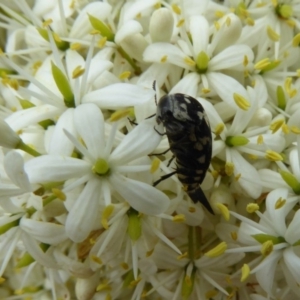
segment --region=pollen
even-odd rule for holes
[[[247,66],[249,62],[248,57],[249,56],[245,55],[243,61],[243,65],[246,67]]]
[[[230,217],[230,214],[228,209],[226,205],[225,207],[225,205],[221,203],[217,203],[216,206],[219,210],[222,215],[226,221],[229,221]]]
[[[249,26],[254,26],[255,24],[255,20],[249,17],[247,17],[246,20],[246,24]]]
[[[83,44],[77,43],[72,43],[70,47],[71,50],[76,50],[76,51],[81,49],[82,45]]]
[[[207,88],[202,88],[201,91],[203,94],[207,94],[211,92],[211,90]]]
[[[158,158],[154,158],[151,165],[150,172],[152,174],[158,170],[160,165],[160,161],[161,162]]]
[[[282,161],[283,159],[283,158],[279,153],[272,150],[267,150],[266,153],[265,158],[270,160],[271,161]]]
[[[257,144],[259,145],[263,144],[264,140],[263,136],[261,135],[260,134],[257,138]]]
[[[80,66],[78,66],[73,70],[72,74],[72,78],[74,79],[80,77],[85,71],[85,69]]]
[[[286,201],[286,199],[284,199],[281,197],[276,201],[275,205],[275,209],[279,209],[283,207],[285,205]]]
[[[192,213],[196,212],[196,208],[194,207],[189,207],[188,210],[191,214]]]
[[[292,133],[296,134],[300,134],[300,128],[296,126],[291,126],[290,129]]]
[[[178,256],[177,255],[177,260],[180,260],[185,258],[188,257],[188,253],[186,252],[182,254]]]
[[[126,108],[128,109],[118,110],[113,113],[112,114],[109,120],[112,122],[115,122],[124,118],[125,117],[127,117],[131,111],[131,108]]]
[[[224,12],[222,11],[217,10],[216,12],[215,10],[215,16],[218,18],[222,18],[224,16]]]
[[[271,63],[269,58],[265,58],[257,62],[254,66],[255,69],[257,70],[261,70],[265,68],[271,64],[269,63]]]
[[[284,119],[280,119],[274,122],[270,125],[270,130],[272,131],[272,135],[273,134],[279,130],[285,122],[285,120]]]
[[[230,235],[232,239],[232,240],[236,241],[238,237],[238,235],[236,231],[234,231],[230,233]]]
[[[227,250],[227,246],[226,242],[222,242],[214,248],[209,251],[205,253],[205,256],[210,257],[210,258],[217,257],[221,255]]]
[[[119,77],[121,80],[128,79],[130,77],[131,73],[130,71],[126,71],[122,72],[119,76]]]
[[[219,27],[221,27],[219,22],[214,22],[214,25],[217,31],[221,28]]]
[[[235,102],[240,109],[247,111],[250,107],[251,106],[249,101],[244,98],[243,96],[236,93],[234,93],[233,96]]]
[[[231,18],[227,17],[225,23],[226,21],[226,25],[229,27],[231,24]]]
[[[259,210],[259,205],[256,203],[249,203],[246,208],[247,212],[249,213],[253,213]]]
[[[218,136],[222,133],[225,127],[224,123],[219,123],[215,128],[215,134]]]
[[[160,59],[160,62],[163,63],[167,62],[168,56],[166,55],[164,56]]]
[[[63,201],[67,200],[66,199],[66,197],[65,193],[63,193],[60,189],[56,188],[53,188],[52,191],[53,194],[59,199]]]
[[[182,14],[181,13],[181,9],[178,5],[174,4],[172,4],[172,9],[174,12],[175,13],[178,15]]]
[[[103,48],[105,45],[107,41],[107,37],[102,37],[98,42],[97,44],[99,48]]]
[[[294,36],[293,41],[292,43],[293,47],[298,47],[300,43],[300,33],[298,33],[298,34]]]
[[[62,42],[62,41],[58,34],[54,33],[53,32],[53,37],[55,41],[59,43]]]
[[[177,215],[172,218],[172,221],[175,223],[181,223],[185,222],[186,219],[184,214],[179,214]]]
[[[176,27],[180,28],[179,27],[183,26],[183,25],[185,21],[186,20],[183,19],[179,20],[176,26]]]
[[[102,264],[102,260],[97,256],[96,255],[92,255],[91,258],[95,263],[96,261],[96,263],[101,265]]]
[[[205,299],[212,299],[217,296],[219,292],[216,290],[210,290],[206,292],[205,295]]]
[[[261,251],[262,255],[266,257],[267,256],[273,251],[273,242],[270,240],[267,241],[262,244]]]
[[[53,20],[51,19],[47,19],[49,20],[45,20],[42,25],[44,27],[46,27],[50,25],[51,23],[52,25]]]
[[[244,264],[242,268],[241,269],[242,276],[241,277],[241,282],[243,282],[249,277],[250,273],[250,268],[248,264]]]
[[[192,67],[196,65],[195,61],[189,57],[185,57],[184,60],[184,61],[187,65],[192,66]]]
[[[225,167],[225,172],[227,176],[231,176],[233,174],[234,170],[234,164],[231,162],[226,162]]]
[[[273,30],[270,26],[267,26],[267,34],[270,39],[275,42],[279,41],[280,37],[280,35]]]

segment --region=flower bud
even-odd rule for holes
[[[97,286],[99,282],[99,275],[100,274],[96,273],[95,274],[88,278],[81,279],[77,279],[75,290],[77,298],[77,299],[82,300],[87,300],[92,299],[96,291]]]
[[[149,31],[152,41],[153,42],[169,42],[171,38],[173,31],[174,23],[174,19],[170,10],[166,8],[160,8],[153,13],[150,20]]]

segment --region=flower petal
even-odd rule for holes
[[[20,227],[34,238],[39,241],[43,243],[45,243],[53,245],[57,245],[63,242],[68,239],[67,238],[65,231],[65,227],[63,225],[55,224],[56,223],[43,222],[25,218],[22,218],[20,223]]]
[[[109,161],[114,164],[119,164],[123,165],[142,156],[150,154],[157,147],[161,140],[161,136],[155,131],[155,122],[154,117],[143,121],[137,126],[128,134],[124,138],[118,146],[111,154]]]
[[[89,235],[90,231],[94,229],[96,224],[99,217],[99,198],[101,194],[101,181],[97,178],[91,178],[87,183],[80,195],[76,200],[67,217],[66,224],[66,232],[70,239],[71,239],[75,242],[81,242]]]
[[[95,159],[100,158],[104,151],[105,147],[104,122],[103,115],[101,111],[96,105],[92,103],[87,103],[89,104],[85,104],[78,106],[75,110],[74,121],[76,129],[80,136],[83,140],[89,152]]]
[[[82,177],[82,176],[91,171],[91,166],[86,162],[82,160],[69,157],[56,156],[52,155],[45,155],[38,157],[34,158],[25,164],[25,171],[27,172],[29,179],[31,183],[36,183],[54,181],[63,181],[67,179],[76,178]]]
[[[110,181],[118,193],[136,210],[142,213],[149,215],[156,215],[164,212],[167,208],[169,204],[169,200],[167,196],[163,193],[157,189],[145,183],[130,179],[123,176],[119,174],[114,174],[110,177]]]
[[[133,84],[121,83],[116,83],[105,87],[98,90],[94,90],[83,97],[82,103],[92,102],[102,108],[111,109],[115,109],[143,104],[149,101],[153,98],[155,93],[152,89],[139,86]]]

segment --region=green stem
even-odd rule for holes
[[[22,141],[15,147],[18,149],[20,149],[29,154],[35,157],[40,156],[42,155],[38,152],[34,150],[34,149],[27,145]]]
[[[137,75],[140,75],[142,71],[141,71],[140,67],[138,67],[131,57],[125,52],[123,48],[119,46],[117,49],[117,50],[120,54],[131,66],[135,71],[136,76]]]

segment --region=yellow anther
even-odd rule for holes
[[[291,19],[287,19],[286,21],[285,19],[285,22],[289,27],[294,28],[296,26],[296,22],[295,21]]]
[[[140,278],[137,278],[137,279],[130,282],[130,286],[133,287],[134,287],[140,282],[142,278],[138,277]]]
[[[270,39],[275,42],[279,41],[280,37],[280,35],[273,30],[270,26],[267,26],[267,34]]]
[[[111,114],[109,121],[110,120],[111,122],[115,122],[124,118],[128,116],[131,111],[131,108],[126,108],[128,109],[118,110]]]
[[[100,283],[96,288],[96,290],[97,292],[102,291],[110,290],[112,289],[110,285],[108,283],[104,282],[105,283]]]
[[[219,136],[223,131],[225,127],[224,123],[220,123],[215,127],[215,131],[214,129],[216,135]]]
[[[128,264],[124,262],[120,264],[122,265],[121,266],[124,270],[128,270],[129,268]]]
[[[80,77],[85,71],[85,69],[80,66],[78,66],[73,70],[72,74],[72,78],[74,79]]]
[[[185,21],[186,20],[182,19],[180,20],[179,20],[176,26],[176,27],[180,27],[183,26],[183,25]]]
[[[273,161],[282,161],[283,159],[283,158],[279,153],[272,150],[267,150],[266,153],[265,158],[270,160]]]
[[[177,260],[180,260],[187,257],[188,255],[188,253],[186,252],[182,254],[178,256],[177,255]]]
[[[285,122],[285,120],[284,119],[280,119],[278,120],[277,120],[272,123],[271,122],[270,129],[270,131],[271,129],[273,134],[279,130]]]
[[[231,18],[227,17],[225,22],[228,27],[231,25]]]
[[[0,277],[0,284],[6,281],[6,279],[2,277]]]
[[[63,193],[60,189],[56,188],[52,188],[52,193],[59,199],[63,201],[67,200],[66,199],[66,197],[65,193]]]
[[[275,209],[279,209],[283,207],[285,205],[286,201],[286,199],[284,199],[281,197],[276,201],[275,205]]]
[[[152,174],[157,170],[159,169],[160,163],[161,162],[158,158],[154,158],[151,165],[150,172]]]
[[[241,173],[237,174],[235,177],[235,181],[238,181],[241,177]]]
[[[95,29],[93,29],[88,33],[91,35],[97,35],[101,34],[99,30]]]
[[[46,27],[50,25],[53,21],[52,19],[49,19],[45,20],[42,24],[43,27]]]
[[[246,208],[247,212],[249,213],[253,213],[259,210],[259,205],[256,203],[249,203]]]
[[[226,162],[225,167],[225,172],[227,176],[231,176],[233,174],[234,170],[234,164],[231,162]]]
[[[256,160],[258,159],[258,156],[253,154],[248,154],[249,159]]]
[[[201,91],[203,94],[207,94],[211,92],[211,90],[207,88],[202,88]]]
[[[237,240],[238,236],[237,232],[235,231],[234,231],[230,233],[231,238],[235,241]]]
[[[193,67],[194,65],[195,67],[196,63],[194,60],[187,56],[187,57],[184,58],[184,62],[188,65]]]
[[[230,213],[229,212],[228,207],[221,203],[217,203],[216,206],[219,210],[222,215],[226,221],[229,221],[230,217]]]
[[[72,43],[70,47],[71,50],[80,50],[82,46],[82,44],[78,43]]]
[[[172,9],[176,14],[180,15],[181,13],[181,9],[178,5],[174,4],[172,4]]]
[[[181,214],[177,214],[179,215],[175,215],[172,219],[172,221],[176,223],[180,223],[185,222],[186,218],[185,219],[185,215]]]
[[[255,20],[249,17],[247,17],[245,21],[248,26],[254,26],[255,24]]]
[[[215,21],[214,24],[215,27],[217,31],[219,30],[221,26],[220,27],[220,23]]]
[[[245,68],[247,66],[249,62],[248,57],[247,55],[244,55],[243,64]]]
[[[234,92],[233,97],[235,102],[240,109],[247,111],[250,107],[251,106],[249,101],[245,99],[242,95],[235,93]]]
[[[107,41],[107,37],[103,37],[97,42],[97,46],[100,48],[103,48],[105,45]]]
[[[296,134],[300,134],[300,128],[296,126],[291,126],[290,129],[292,133]]]
[[[150,257],[153,253],[154,252],[154,248],[151,250],[146,252],[146,257]]]
[[[261,70],[267,67],[271,63],[269,58],[265,58],[257,62],[254,66],[255,69],[257,70]]]
[[[288,134],[290,131],[288,126],[285,122],[282,126],[282,132],[286,134]]]
[[[250,269],[249,265],[246,264],[245,263],[241,269],[242,276],[241,277],[241,282],[243,282],[249,277],[250,273]]]
[[[102,264],[102,260],[98,257],[96,255],[92,255],[91,258],[95,263],[96,261],[96,263],[101,265]]]
[[[273,250],[273,242],[270,240],[267,241],[262,244],[261,250],[260,250],[263,256],[268,256]]]
[[[103,211],[101,218],[101,223],[103,227],[103,228],[108,229],[109,225],[108,227],[108,218],[110,217],[114,210],[114,205],[108,205],[108,207],[107,205]]]
[[[224,16],[224,12],[222,11],[217,11],[219,10],[215,11],[215,17],[220,18],[222,18]]]
[[[212,258],[213,257],[217,257],[221,255],[227,250],[227,246],[226,242],[222,242],[214,248],[209,251],[205,253],[205,256]]]
[[[205,299],[214,299],[214,297],[215,297],[220,293],[216,290],[210,290],[206,292],[205,295]]]
[[[219,177],[219,172],[217,170],[213,170],[212,172],[211,170],[211,174],[215,180]]]
[[[293,47],[298,47],[300,43],[300,33],[298,33],[298,34],[294,36],[293,41],[292,43]]]
[[[263,136],[261,135],[260,134],[257,138],[257,144],[259,145],[263,144],[264,140]]]
[[[55,41],[59,43],[62,42],[62,41],[58,34],[54,33],[53,32],[53,37]]]
[[[168,56],[166,55],[162,57],[161,56],[160,62],[163,63],[167,62]]]
[[[191,214],[192,213],[196,212],[196,208],[194,207],[189,207],[188,210]]]
[[[130,71],[126,71],[122,72],[119,76],[119,77],[121,80],[128,79],[130,77],[131,73]]]

